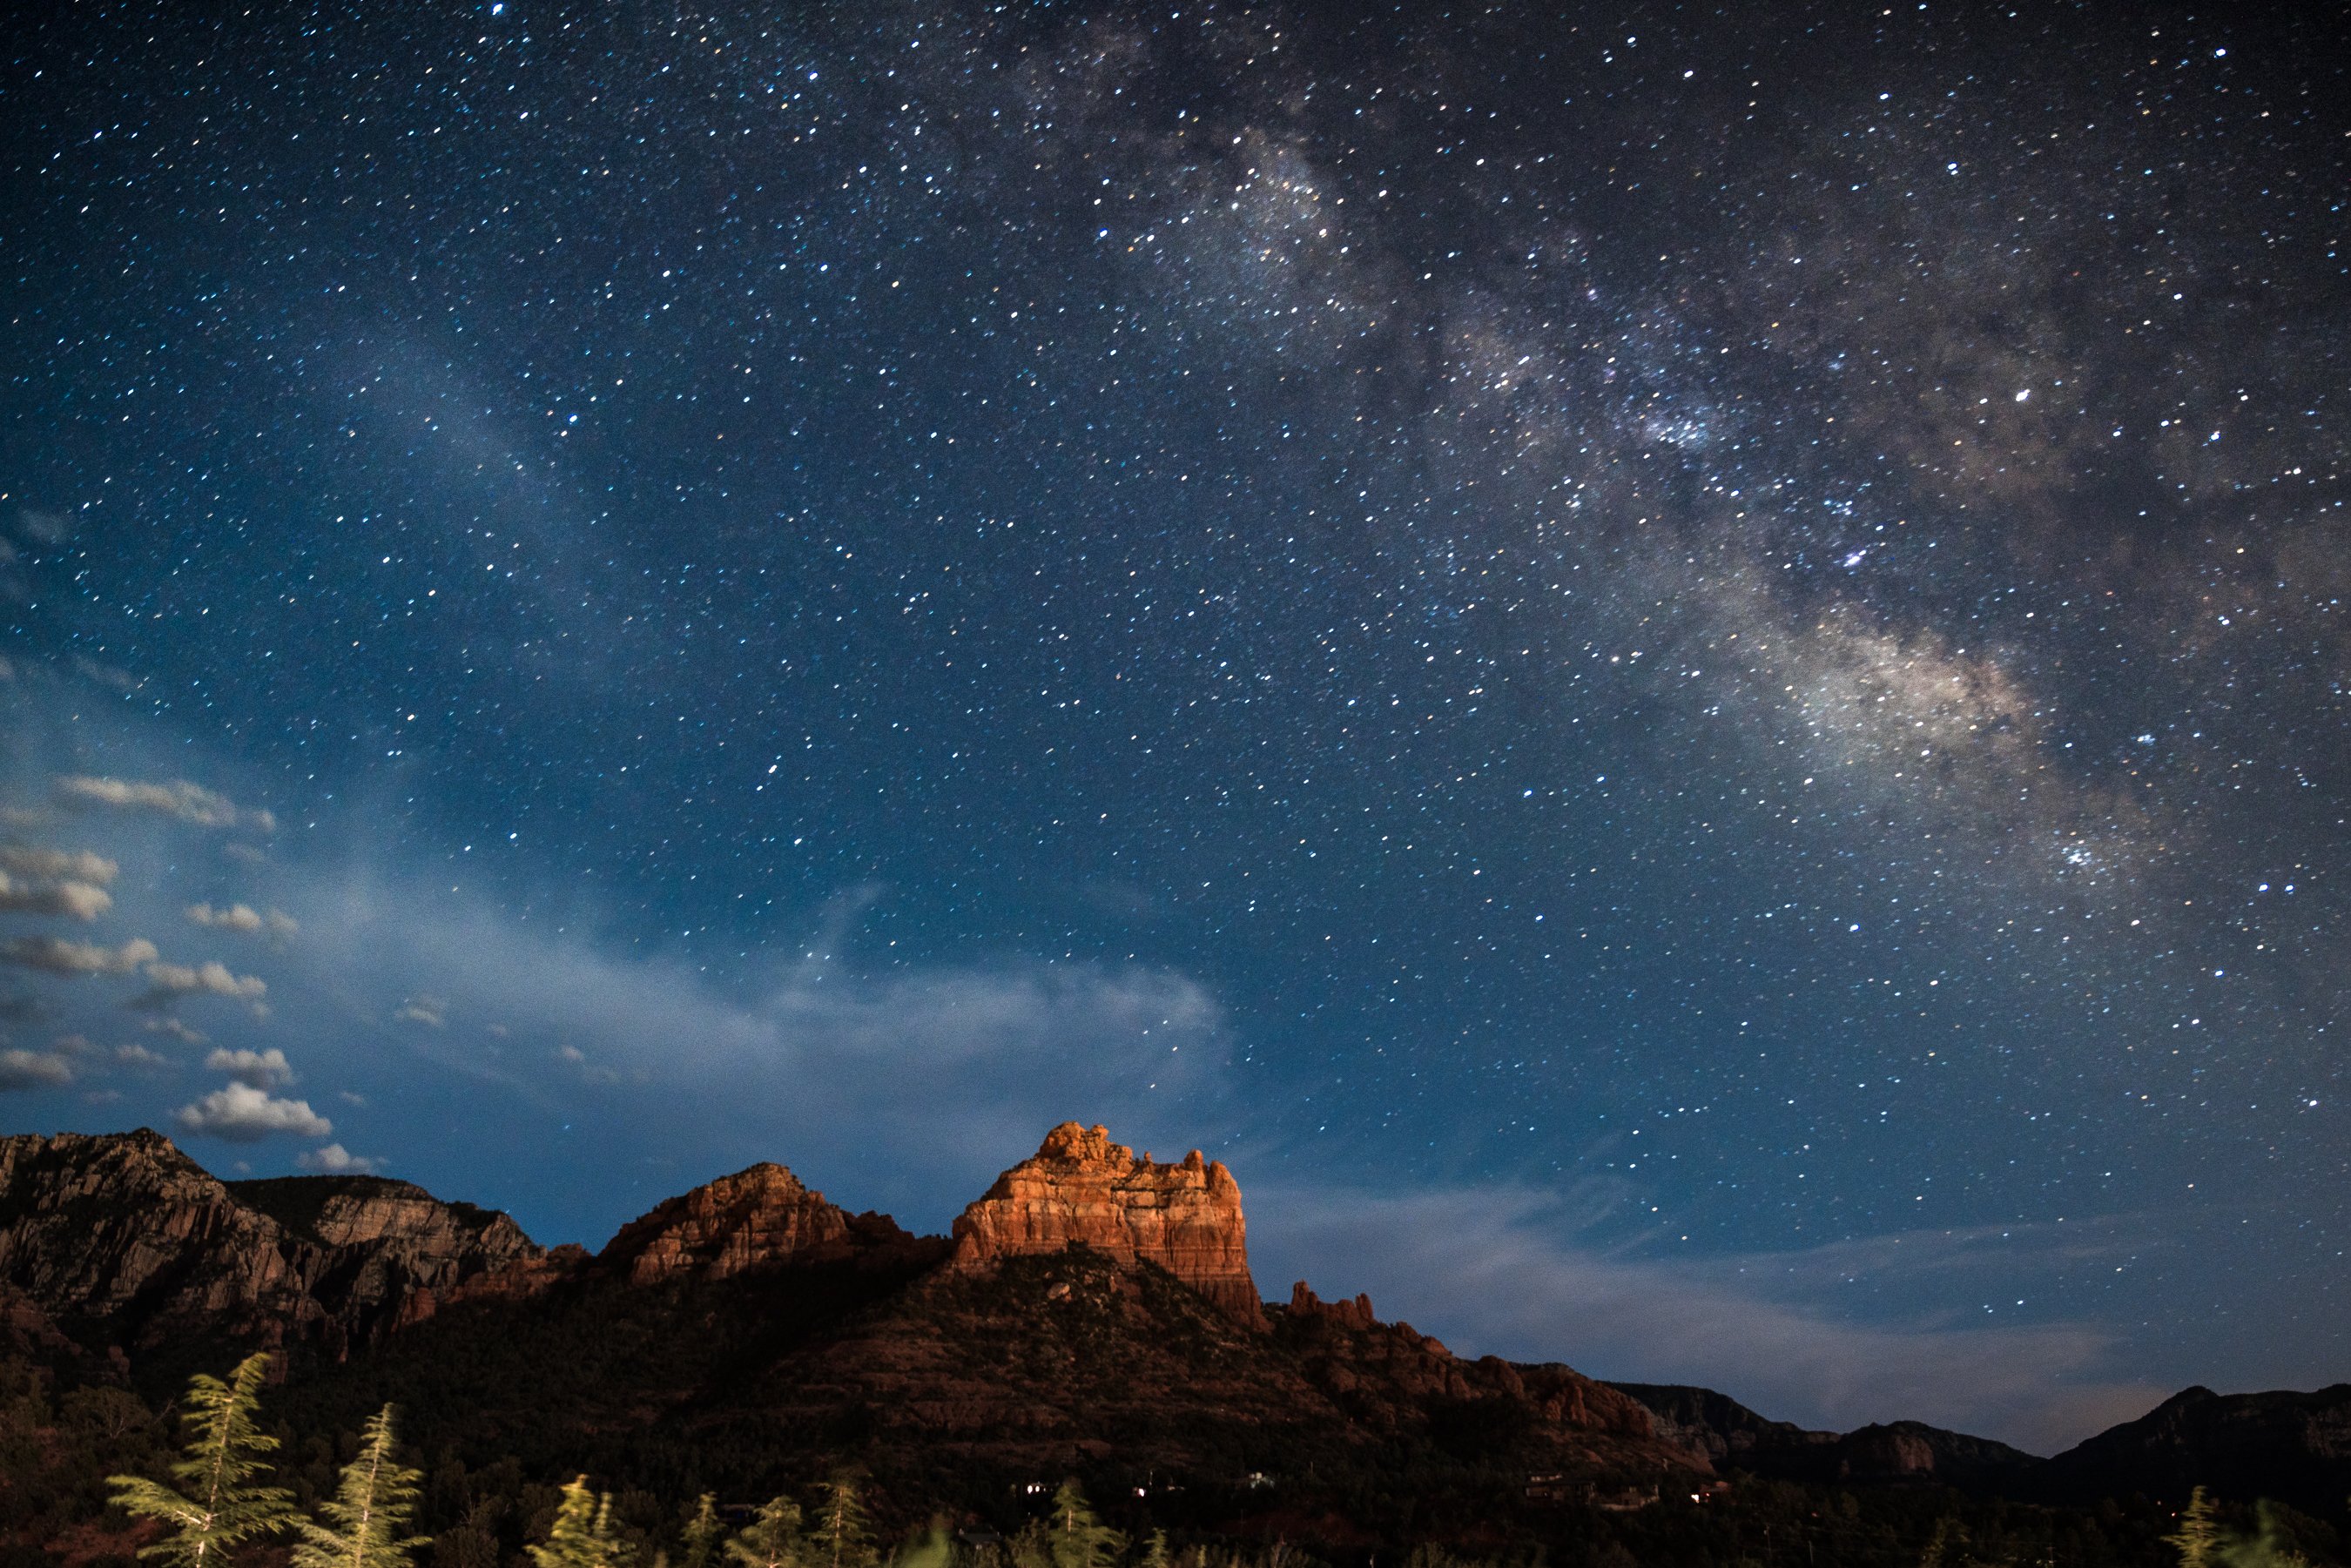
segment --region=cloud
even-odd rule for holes
[[[276,818],[266,810],[241,811],[225,797],[183,779],[164,785],[89,776],[61,776],[54,781],[54,794],[60,803],[71,807],[106,806],[116,810],[150,811],[193,825],[210,827],[252,826],[266,833],[276,831]]]
[[[173,1069],[178,1065],[171,1059],[135,1043],[116,1046],[112,1053],[115,1061],[124,1066],[141,1070],[158,1071]]]
[[[437,1029],[446,1027],[447,1002],[428,996],[414,995],[406,998],[392,1016],[395,1019],[417,1022]]]
[[[256,977],[237,977],[216,960],[194,967],[151,961],[144,969],[151,983],[148,990],[126,1005],[138,1009],[157,1009],[169,1006],[179,995],[201,992],[249,1001],[266,994],[267,984]]]
[[[71,881],[38,885],[12,882],[5,872],[0,872],[0,912],[66,916],[92,921],[111,908],[113,900],[106,891],[93,883]]]
[[[72,1082],[73,1074],[69,1065],[62,1056],[52,1053],[41,1053],[12,1049],[0,1051],[0,1092],[45,1089],[63,1086]]]
[[[160,955],[152,943],[137,937],[116,948],[45,937],[20,937],[0,945],[0,961],[32,969],[64,976],[131,973],[142,964],[152,963]]]
[[[262,1090],[242,1082],[235,1082],[172,1113],[176,1124],[192,1133],[207,1134],[232,1142],[256,1142],[274,1133],[286,1132],[306,1139],[322,1138],[332,1133],[332,1122],[315,1114],[306,1102],[275,1099]]]
[[[292,1082],[295,1076],[282,1051],[274,1048],[261,1052],[246,1050],[215,1049],[205,1060],[204,1066],[209,1071],[224,1073],[238,1082],[257,1090],[267,1091]]]
[[[297,1155],[297,1164],[303,1169],[329,1174],[373,1174],[381,1170],[383,1161],[375,1158],[353,1156],[339,1142]]]
[[[185,907],[183,913],[187,920],[200,926],[225,929],[250,935],[266,931],[277,937],[289,936],[299,930],[299,923],[274,907],[266,915],[241,903],[218,910],[204,902]]]
[[[209,1036],[190,1027],[175,1017],[167,1016],[146,1020],[142,1026],[147,1030],[169,1035],[189,1045],[201,1046],[209,1043]]]
[[[1716,1255],[1691,1260],[1650,1257],[1590,1241],[1558,1194],[1526,1187],[1460,1188],[1389,1197],[1350,1190],[1260,1187],[1253,1193],[1251,1239],[1261,1261],[1278,1257],[1285,1278],[1302,1273],[1326,1295],[1368,1290],[1384,1315],[1407,1317],[1461,1353],[1572,1361],[1587,1375],[1614,1380],[1702,1385],[1722,1390],[1769,1416],[1835,1430],[1907,1416],[2048,1453],[2154,1406],[2168,1390],[2107,1375],[2112,1335],[2085,1323],[2057,1320],[1969,1328],[1947,1300],[1883,1322],[1857,1322],[1816,1304],[1861,1277],[1936,1299],[1964,1299],[1972,1314],[1989,1277],[2017,1278],[2019,1228],[1886,1236],[1794,1253]],[[2039,1266],[2080,1260],[2077,1242],[2043,1239]]]
[[[110,883],[119,872],[118,862],[87,851],[67,852],[37,847],[0,845],[0,869],[30,878],[47,880],[69,880],[102,885]]]
[[[257,847],[239,842],[230,842],[223,845],[223,853],[248,864],[256,865],[267,862],[267,854]]]

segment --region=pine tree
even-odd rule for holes
[[[1065,1479],[1053,1499],[1051,1552],[1054,1568],[1108,1568],[1125,1546],[1124,1535],[1100,1523],[1076,1479]]]
[[[746,1568],[792,1568],[800,1562],[804,1548],[800,1533],[802,1517],[800,1509],[786,1496],[778,1496],[763,1507],[751,1525],[724,1545],[726,1559]]]
[[[287,1489],[251,1484],[269,1465],[262,1456],[279,1447],[277,1439],[257,1430],[253,1418],[270,1359],[266,1352],[250,1356],[236,1367],[227,1384],[202,1373],[193,1376],[185,1401],[197,1432],[171,1469],[186,1492],[140,1476],[119,1475],[107,1478],[115,1490],[112,1500],[130,1513],[162,1520],[172,1533],[139,1552],[183,1568],[222,1568],[229,1549],[244,1540],[284,1529],[293,1512]]]
[[[528,1548],[537,1568],[632,1568],[636,1555],[635,1546],[611,1533],[610,1518],[611,1499],[609,1493],[599,1497],[590,1491],[584,1474],[562,1489],[562,1500],[546,1544]]]
[[[681,1540],[684,1554],[679,1568],[706,1568],[726,1531],[715,1510],[715,1493],[704,1493],[698,1498],[695,1512],[685,1524]]]
[[[866,1521],[853,1479],[843,1470],[816,1486],[822,1498],[809,1539],[825,1568],[871,1568],[875,1557]]]
[[[2189,1505],[2179,1517],[2180,1527],[2178,1532],[2162,1538],[2179,1551],[2182,1568],[2210,1568],[2218,1542],[2218,1528],[2215,1519],[2215,1506],[2200,1484],[2194,1489]]]
[[[1165,1529],[1155,1529],[1147,1539],[1144,1553],[1137,1568],[1171,1568],[1172,1560],[1168,1551]]]
[[[393,1406],[388,1404],[362,1428],[360,1451],[351,1463],[344,1467],[336,1497],[319,1504],[329,1523],[297,1520],[295,1527],[304,1539],[293,1549],[292,1568],[408,1568],[413,1551],[430,1543],[430,1538],[401,1535],[413,1515],[423,1473],[393,1462]]]

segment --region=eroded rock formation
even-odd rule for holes
[[[1058,1251],[1075,1241],[1123,1262],[1155,1263],[1250,1327],[1265,1327],[1264,1313],[1248,1262],[1239,1187],[1226,1167],[1193,1150],[1181,1164],[1159,1164],[1110,1140],[1105,1128],[1070,1122],[1052,1130],[1035,1156],[1011,1167],[955,1221],[953,1267],[960,1270],[977,1270],[1004,1256]]]
[[[945,1254],[946,1244],[938,1238],[914,1238],[885,1215],[869,1212],[853,1216],[804,1186],[785,1166],[765,1162],[671,1199],[623,1228],[598,1257],[598,1267],[639,1285],[682,1279],[717,1281],[755,1270],[885,1257],[896,1261]]]
[[[120,1134],[0,1137],[0,1278],[67,1333],[137,1351],[184,1333],[279,1347],[304,1343],[336,1360],[392,1329],[417,1290],[444,1291],[541,1253],[507,1215],[440,1200],[414,1185],[374,1176],[306,1176],[224,1184],[157,1133],[143,1129]]]

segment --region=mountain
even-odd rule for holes
[[[8,1289],[19,1335],[67,1337],[87,1353],[123,1361],[146,1352],[190,1353],[200,1346],[252,1344],[335,1361],[383,1339],[414,1310],[413,1297],[541,1256],[541,1250],[506,1215],[437,1199],[415,1185],[370,1176],[304,1176],[228,1183],[211,1176],[161,1134],[146,1130],[121,1134],[0,1137],[0,1283]]]
[[[1650,1411],[1660,1437],[1705,1456],[1719,1470],[1736,1469],[1772,1479],[1834,1483],[1855,1482],[1935,1483],[1978,1493],[2012,1492],[2036,1476],[2044,1460],[2007,1445],[1907,1420],[1867,1426],[1848,1433],[1806,1430],[1788,1422],[1769,1420],[1719,1392],[1694,1386],[1620,1383],[1610,1385]]]
[[[2219,1495],[2240,1500],[2269,1496],[2314,1513],[2338,1516],[2351,1483],[2351,1385],[2338,1384],[2312,1392],[2275,1391],[2225,1396],[2194,1385],[2172,1396],[2146,1416],[2109,1429],[2052,1458],[2036,1479],[2038,1494],[2063,1500],[2134,1490],[2179,1503],[2200,1483]]]
[[[506,1217],[375,1176],[220,1182],[156,1133],[0,1138],[0,1354],[73,1370],[67,1383],[130,1381],[155,1398],[259,1345],[284,1352],[273,1416],[313,1434],[352,1429],[388,1399],[402,1406],[407,1439],[462,1471],[509,1463],[536,1477],[588,1469],[663,1495],[767,1496],[776,1479],[852,1462],[906,1507],[958,1506],[985,1518],[993,1500],[1080,1471],[1153,1500],[1154,1517],[1209,1519],[1322,1540],[1397,1540],[1448,1513],[1465,1530],[1549,1509],[1635,1506],[1672,1479],[1732,1473],[1830,1488],[1865,1484],[2071,1504],[2136,1494],[2174,1503],[2199,1481],[2239,1500],[2267,1494],[2332,1516],[2351,1482],[2351,1387],[2222,1397],[2199,1387],[2052,1460],[1907,1420],[1843,1433],[1806,1431],[1701,1387],[1600,1383],[1565,1365],[1463,1358],[1407,1323],[1381,1322],[1366,1297],[1326,1300],[1301,1281],[1283,1302],[1262,1301],[1250,1273],[1239,1184],[1197,1151],[1165,1164],[1070,1122],[966,1207],[948,1237],[914,1236],[885,1214],[850,1212],[776,1164],[760,1164],[665,1201],[622,1228],[601,1251],[537,1246]]]

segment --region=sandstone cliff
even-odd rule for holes
[[[309,1176],[224,1184],[157,1134],[144,1129],[121,1134],[0,1137],[0,1279],[77,1341],[141,1351],[181,1337],[309,1348],[337,1360],[392,1330],[418,1290],[443,1290],[541,1253],[506,1215],[439,1200],[413,1185],[373,1176]]]
[[[621,1229],[597,1258],[598,1269],[641,1285],[675,1280],[718,1281],[755,1270],[785,1268],[795,1264],[845,1261],[935,1261],[947,1250],[943,1239],[913,1237],[887,1216],[870,1212],[853,1216],[809,1188],[783,1166],[765,1162],[671,1199]]]
[[[1008,1170],[955,1221],[952,1267],[959,1272],[977,1270],[1002,1257],[1057,1251],[1076,1241],[1121,1262],[1144,1261],[1157,1265],[1251,1328],[1267,1322],[1248,1261],[1239,1187],[1225,1166],[1193,1150],[1181,1164],[1159,1164],[1110,1141],[1105,1128],[1070,1122],[1052,1130],[1036,1155]]]

